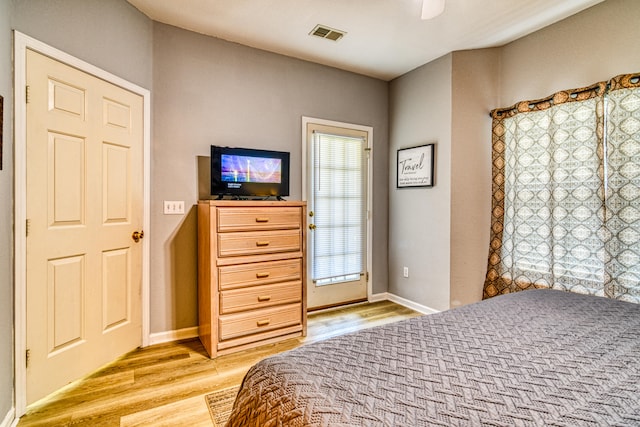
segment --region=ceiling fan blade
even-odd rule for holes
[[[423,0],[421,20],[426,20],[434,18],[439,15],[443,13],[445,6],[445,0]]]

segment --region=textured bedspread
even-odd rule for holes
[[[445,312],[411,319],[307,345],[262,361],[250,369],[239,392],[228,426],[466,426],[470,425],[503,426],[535,425],[544,426],[640,426],[640,305],[602,298],[549,290],[532,290],[503,296]]]

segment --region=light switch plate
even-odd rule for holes
[[[184,214],[185,212],[185,205],[184,201],[164,201],[164,209],[163,211],[165,215],[173,215]]]

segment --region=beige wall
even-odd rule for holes
[[[151,89],[152,67],[152,21],[124,0],[12,0],[15,8],[13,27],[21,32],[147,89]]]
[[[498,97],[499,49],[455,52],[417,69],[391,83],[390,110],[390,147],[392,152],[390,166],[390,201],[389,292],[436,310],[443,310],[481,300],[482,284],[486,270],[486,254],[488,247],[491,191],[490,162],[490,123],[488,112],[496,104]],[[431,188],[397,189],[395,178],[396,169],[395,150],[401,148],[431,142],[437,143],[435,187]],[[403,266],[409,267],[409,278],[403,278]]]
[[[198,200],[197,156],[208,156],[211,144],[291,151],[291,200],[301,199],[301,117],[306,116],[374,126],[373,202],[374,292],[386,292],[387,270],[388,94],[388,86],[386,82],[220,40],[162,24],[154,23],[154,83],[153,118],[154,128],[152,172],[152,213],[151,332],[160,332],[197,326],[196,271],[196,216],[194,206]],[[162,215],[162,200],[184,200],[189,212],[185,217]]]
[[[450,308],[478,301],[482,298],[482,286],[486,272],[489,240],[489,230],[491,203],[491,120],[487,113],[498,104],[500,65],[500,48],[453,52],[452,95],[451,230],[451,259]]]
[[[616,75],[640,71],[640,2],[636,0],[608,0],[589,9],[503,47],[502,52],[500,95],[500,107],[507,107],[519,101],[537,99],[547,96],[560,90],[583,87],[599,81],[606,80]]]
[[[451,101],[452,55],[447,55],[390,82],[390,107],[389,202],[389,292],[423,305],[439,310],[449,309],[451,200]],[[436,142],[434,188],[396,188],[397,149]],[[409,269],[409,278],[403,278],[403,269],[406,265]]]

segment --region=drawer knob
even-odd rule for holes
[[[269,241],[257,241],[256,244],[256,246],[260,247],[264,247],[269,245]]]
[[[256,220],[257,223],[265,223],[269,222],[269,218],[267,217],[257,217]]]
[[[271,298],[271,296],[269,295],[265,295],[261,296],[258,296],[258,301],[261,302],[269,301]]]
[[[263,320],[257,321],[257,325],[258,327],[265,326],[269,325],[270,321],[270,319],[267,319]]]
[[[259,272],[261,273],[256,273],[256,278],[267,278],[271,275],[270,274],[269,272]]]

